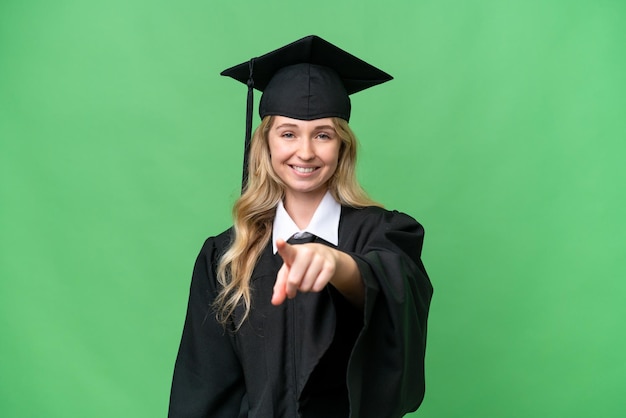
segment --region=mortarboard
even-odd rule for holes
[[[247,163],[252,124],[253,102],[253,88],[263,92],[259,107],[260,118],[270,115],[278,115],[303,120],[310,120],[329,117],[339,117],[349,121],[351,108],[349,95],[393,79],[388,74],[317,36],[310,35],[259,57],[253,58],[246,62],[224,70],[221,75],[232,77],[248,86],[246,121],[246,132],[242,189],[247,184]]]

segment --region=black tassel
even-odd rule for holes
[[[255,58],[252,58],[249,62],[249,78],[247,82],[248,89],[247,96],[246,123],[246,130],[244,148],[243,173],[242,176],[242,194],[245,190],[248,182],[248,161],[250,144],[252,132],[252,118],[254,102],[253,93],[254,88],[253,71],[254,62]]]

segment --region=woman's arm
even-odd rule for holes
[[[186,318],[181,341],[175,365],[170,398],[168,418],[231,417],[238,417],[245,393],[245,388],[241,366],[232,344],[229,333],[216,319],[211,305],[216,293],[216,281],[214,273],[214,262],[217,253],[215,239],[211,238],[205,242],[195,264],[190,291]]]

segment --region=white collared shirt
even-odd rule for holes
[[[294,234],[300,232],[308,232],[321,238],[334,245],[338,245],[338,230],[341,211],[341,206],[332,196],[328,190],[317,208],[309,224],[304,230],[300,230],[285,209],[282,201],[279,202],[277,208],[273,224],[273,231],[272,240],[274,253],[277,253],[276,240],[279,239],[287,240]]]

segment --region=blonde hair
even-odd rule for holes
[[[242,303],[245,313],[234,325],[237,330],[248,316],[251,308],[251,298],[250,279],[255,266],[271,237],[276,207],[284,195],[285,185],[272,168],[269,147],[269,133],[274,121],[274,116],[266,116],[254,133],[251,141],[248,172],[248,185],[233,207],[234,237],[229,248],[220,259],[217,271],[217,278],[221,288],[214,304],[217,320],[224,325],[232,321],[234,310]],[[357,208],[380,205],[369,198],[356,179],[357,139],[347,122],[340,118],[332,118],[334,127],[342,143],[340,149],[337,169],[327,184],[331,194],[340,204]]]

